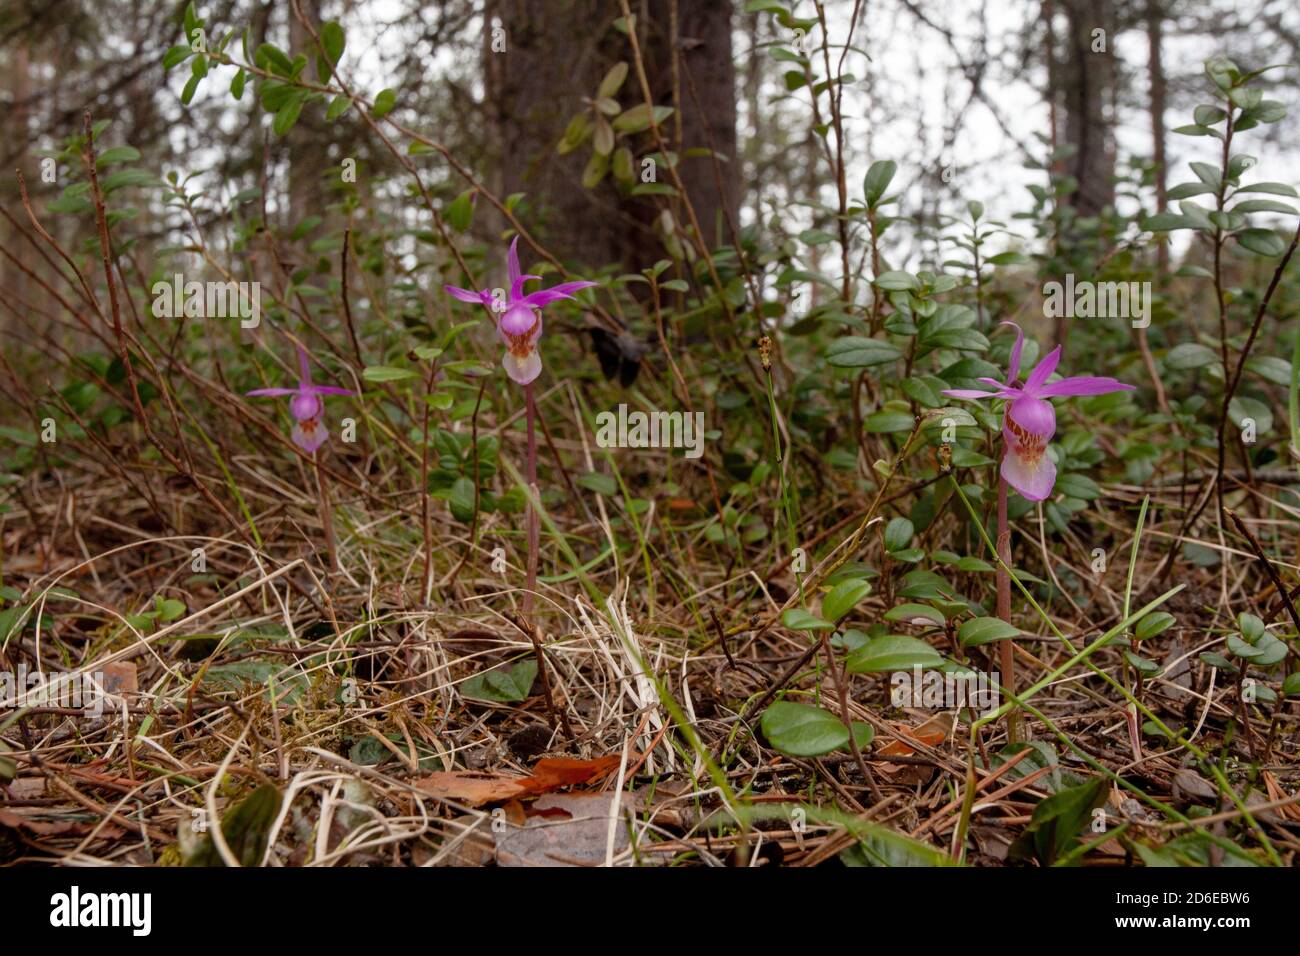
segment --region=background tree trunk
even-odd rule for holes
[[[586,107],[608,69],[621,60],[632,61],[627,39],[611,27],[620,14],[619,4],[604,0],[499,0],[489,10],[489,25],[498,17],[508,49],[495,53],[488,35],[483,50],[488,99],[501,159],[498,181],[504,193],[526,192],[529,216],[552,248],[581,266],[596,266],[614,260],[631,269],[644,268],[666,254],[652,228],[659,206],[648,198],[621,195],[609,176],[593,190],[582,187],[582,172],[592,151],[590,141],[568,155],[556,156],[556,149],[571,118]],[[680,158],[679,170],[710,248],[731,239],[725,220],[734,221],[737,201],[735,76],[731,38],[730,0],[648,0],[638,35],[654,102],[677,109],[660,130]],[[625,109],[644,101],[634,68],[615,98]],[[632,140],[638,176],[642,159],[656,150],[651,134],[645,132]],[[711,158],[686,153],[712,147],[723,159],[717,172]],[[657,182],[668,182],[667,170],[657,169]],[[690,222],[683,209],[678,219],[685,226]]]
[[[1111,121],[1107,111],[1115,81],[1113,50],[1115,23],[1109,0],[1061,0],[1068,19],[1064,61],[1061,71],[1061,90],[1065,117],[1064,140],[1077,150],[1066,162],[1066,171],[1078,181],[1078,187],[1070,201],[1081,216],[1095,216],[1114,201],[1114,157],[1110,147]],[[1105,30],[1105,50],[1094,52],[1094,30]]]

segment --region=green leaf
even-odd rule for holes
[[[1285,253],[1286,245],[1280,236],[1269,229],[1247,229],[1235,234],[1235,238],[1241,246],[1254,253],[1268,257],[1276,257]]]
[[[245,89],[247,73],[241,68],[236,73],[232,80],[230,90],[233,97],[237,101],[241,99]]]
[[[298,119],[305,101],[305,96],[293,96],[276,114],[273,123],[273,130],[277,136],[285,136],[296,123]]]
[[[876,366],[895,361],[903,355],[901,349],[886,341],[855,336],[848,336],[835,339],[827,348],[825,355],[827,363],[835,367],[856,368]]]
[[[762,732],[773,748],[787,755],[805,757],[820,756],[845,746],[849,739],[848,731],[840,718],[818,707],[787,701],[777,701],[768,707],[761,720]],[[874,733],[869,724],[854,723],[854,737],[860,747],[869,745]]]
[[[646,104],[641,103],[624,111],[613,120],[612,126],[616,132],[630,134],[640,132],[650,128],[653,119],[654,124],[661,123],[673,114],[673,108],[657,106],[652,109]]]
[[[1158,611],[1147,615],[1138,622],[1134,630],[1135,637],[1140,641],[1155,637],[1176,623],[1176,619],[1168,612]]]
[[[326,119],[331,122],[335,121],[345,114],[351,105],[351,101],[347,96],[340,94],[332,99],[326,111]]]
[[[469,226],[472,220],[474,212],[473,196],[476,190],[470,189],[462,192],[444,209],[444,217],[449,225],[458,232],[464,232]]]
[[[1296,209],[1291,205],[1274,200],[1256,199],[1239,202],[1233,206],[1231,211],[1237,213],[1272,212],[1290,215],[1296,215]]]
[[[21,623],[25,621],[30,605],[15,605],[0,612],[0,645],[4,644]]]
[[[1220,360],[1218,356],[1208,347],[1197,343],[1184,343],[1170,350],[1165,357],[1165,364],[1167,368],[1178,370],[1189,370],[1205,366]]]
[[[1125,651],[1124,655],[1129,664],[1145,676],[1150,676],[1156,674],[1160,671],[1160,665],[1154,661],[1149,659],[1135,654],[1130,651]]]
[[[1095,481],[1087,476],[1076,472],[1068,472],[1061,475],[1056,484],[1056,490],[1068,496],[1087,501],[1101,497],[1101,489]]]
[[[888,610],[884,616],[886,620],[903,623],[932,625],[938,627],[943,627],[945,623],[945,618],[942,612],[930,606],[916,603],[905,603]]]
[[[1296,189],[1288,184],[1273,182],[1262,182],[1241,187],[1235,192],[1239,193],[1256,192],[1293,197],[1299,197]]]
[[[905,271],[893,270],[888,271],[876,278],[873,284],[882,290],[893,291],[914,290],[918,288],[917,278]]]
[[[909,519],[902,517],[896,517],[889,522],[884,530],[883,537],[885,548],[889,551],[898,551],[904,549],[910,544],[915,532],[914,525]]]
[[[896,172],[897,164],[891,160],[880,160],[872,163],[864,179],[864,191],[866,203],[869,208],[874,208],[883,196]]]
[[[416,377],[416,373],[410,369],[382,366],[371,366],[364,369],[362,378],[367,381],[380,383],[404,380]]]
[[[1012,844],[1010,855],[1012,859],[1021,860],[1036,858],[1041,865],[1048,866],[1077,847],[1079,833],[1092,821],[1092,810],[1105,802],[1109,792],[1109,781],[1104,777],[1098,776],[1081,785],[1062,790],[1044,800],[1035,808],[1029,825]]]
[[[387,115],[396,106],[396,94],[394,90],[387,88],[382,90],[377,94],[372,112],[372,116],[377,119]]]
[[[861,579],[848,579],[835,585],[823,600],[821,609],[823,618],[833,622],[837,621],[848,613],[871,592],[871,583]]]
[[[1229,405],[1229,416],[1232,422],[1239,428],[1245,428],[1243,422],[1247,419],[1254,420],[1256,436],[1267,433],[1273,428],[1273,414],[1270,408],[1262,402],[1249,396],[1237,395],[1231,401]]]
[[[626,61],[619,61],[608,70],[600,84],[597,94],[598,100],[615,96],[628,75],[629,65]]]
[[[999,640],[1014,639],[1022,633],[1016,627],[996,617],[977,617],[963,623],[959,629],[958,636],[960,644],[966,647],[977,646]]]
[[[331,64],[337,64],[340,60],[345,47],[346,40],[344,31],[340,24],[334,21],[329,21],[322,25],[320,32],[321,43]]]
[[[259,65],[264,65],[269,67],[271,71],[281,76],[288,77],[292,75],[293,65],[286,54],[270,43],[263,43],[258,46],[255,55],[255,62]]]
[[[467,524],[473,520],[475,513],[475,496],[476,490],[474,482],[468,477],[460,476],[453,482],[448,499],[451,512],[455,519]]]
[[[610,476],[597,472],[589,472],[575,479],[576,484],[603,496],[610,497],[616,496],[619,490],[615,479]]]
[[[162,58],[162,65],[165,70],[169,70],[183,62],[194,52],[189,44],[178,44],[169,48]]]
[[[1141,228],[1146,231],[1157,232],[1177,230],[1191,227],[1191,221],[1187,216],[1171,213],[1161,213],[1154,216],[1141,220]]]
[[[834,630],[834,625],[802,608],[791,608],[783,613],[781,619],[784,626],[793,630]]]
[[[1227,650],[1235,656],[1249,660],[1262,656],[1263,650],[1249,643],[1236,634],[1227,636],[1226,643]]]
[[[1266,633],[1266,624],[1261,618],[1248,612],[1243,612],[1238,615],[1237,621],[1238,627],[1243,637],[1251,644],[1257,643]]]
[[[584,169],[581,182],[585,189],[594,189],[604,179],[608,171],[610,163],[609,157],[594,150]]]
[[[917,666],[927,669],[938,669],[943,663],[943,657],[925,641],[905,635],[883,635],[870,640],[851,653],[846,662],[849,673],[877,673],[909,670]]]
[[[1300,670],[1287,676],[1283,682],[1283,694],[1288,697],[1293,696],[1300,696]]]
[[[461,695],[469,698],[504,703],[512,703],[526,700],[539,670],[535,659],[525,659],[510,665],[502,665],[474,675],[460,685]]]
[[[158,599],[155,603],[158,619],[164,622],[169,622],[178,618],[185,613],[186,607],[184,603],[178,600],[172,599]]]
[[[101,167],[117,163],[137,161],[140,157],[139,151],[134,147],[127,145],[118,145],[105,150],[98,155],[97,166]]]
[[[864,425],[867,431],[874,434],[886,434],[910,431],[915,423],[915,419],[909,413],[897,410],[884,409],[873,414],[866,419]]]
[[[278,789],[270,783],[261,786],[224,815],[221,825],[222,836],[232,854],[242,867],[259,867],[266,852],[268,834],[280,811],[282,798]],[[223,859],[212,840],[211,834],[206,834],[192,855],[184,859],[185,867],[220,867],[225,865]]]

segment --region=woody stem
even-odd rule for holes
[[[1005,479],[998,475],[997,533],[996,544],[999,563],[996,573],[997,615],[1003,621],[1011,624],[1010,595],[1010,576],[1007,570],[1011,563],[1010,533],[1008,521],[1008,485]],[[1000,642],[1001,685],[1010,693],[1015,694],[1014,665],[1014,647],[1013,638]],[[1008,738],[1011,743],[1018,742],[1020,736],[1019,713],[1013,709],[1007,715]]]

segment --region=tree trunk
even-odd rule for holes
[[[556,150],[572,117],[587,108],[607,70],[621,60],[633,67],[615,97],[624,110],[645,102],[628,40],[611,25],[621,15],[618,3],[603,0],[499,0],[488,10],[488,24],[502,26],[505,51],[497,50],[487,36],[483,53],[487,91],[502,163],[496,180],[503,194],[526,193],[523,215],[555,252],[579,265],[594,266],[616,261],[628,270],[645,268],[666,255],[661,239],[653,230],[662,199],[630,196],[608,176],[593,189],[582,186],[582,176],[593,149],[591,140],[563,157]],[[731,43],[731,3],[726,0],[648,0],[635,8],[646,12],[637,28],[653,102],[674,107],[676,113],[660,126],[662,135],[679,157],[679,171],[710,249],[731,238],[726,219],[734,221],[737,198],[735,77]],[[644,159],[658,150],[649,131],[619,138],[618,145],[630,147],[639,183]],[[712,147],[723,159],[716,174],[712,158],[686,153]],[[654,181],[669,183],[668,171],[658,164]],[[688,227],[690,217],[680,207],[677,221]]]
[[[328,151],[329,135],[321,110],[308,109],[303,111],[298,121],[286,136],[289,155],[289,224],[292,228],[312,214],[327,219],[326,205],[329,200],[325,184],[326,169],[329,161]],[[307,78],[316,78],[316,43],[286,3],[289,20],[290,48],[294,54],[305,54],[309,61],[303,75]],[[299,0],[299,8],[318,35],[321,23],[320,0]],[[329,77],[321,77],[320,82],[329,82]]]
[[[1077,150],[1066,162],[1066,169],[1079,185],[1069,200],[1080,216],[1095,216],[1114,201],[1114,156],[1109,146],[1111,122],[1106,109],[1115,80],[1113,50],[1115,22],[1109,0],[1061,0],[1068,19],[1065,56],[1061,79],[1065,124],[1064,139]],[[1096,30],[1106,31],[1095,37]]]

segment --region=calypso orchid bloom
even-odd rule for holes
[[[295,421],[292,436],[293,441],[306,452],[313,453],[321,447],[328,438],[328,432],[322,421],[324,409],[322,395],[352,395],[352,391],[339,387],[315,385],[311,380],[308,355],[300,344],[297,351],[300,372],[298,388],[269,388],[257,389],[247,392],[247,396],[270,397],[291,396],[290,411]]]
[[[1032,501],[1044,501],[1051,493],[1056,479],[1056,467],[1047,453],[1047,445],[1056,430],[1055,409],[1047,398],[1067,396],[1089,396],[1136,388],[1108,377],[1079,376],[1048,383],[1061,358],[1061,346],[1057,347],[1038,363],[1022,385],[1017,383],[1024,333],[1014,322],[1002,322],[1017,329],[1017,339],[1011,350],[1006,382],[999,382],[991,378],[977,379],[992,386],[996,390],[953,389],[943,390],[944,395],[965,399],[999,398],[1008,400],[1003,419],[1004,454],[1000,469],[1001,477],[1025,498]]]
[[[507,350],[503,358],[503,366],[510,378],[522,385],[528,385],[541,374],[542,364],[537,345],[542,333],[541,307],[560,299],[573,298],[572,293],[598,284],[590,281],[565,282],[547,289],[524,294],[523,287],[526,281],[541,277],[521,274],[517,252],[518,236],[510,245],[508,257],[508,272],[510,284],[507,300],[497,319],[497,332]],[[493,290],[487,288],[479,293],[448,285],[444,290],[461,301],[482,304],[492,310],[496,305]]]

